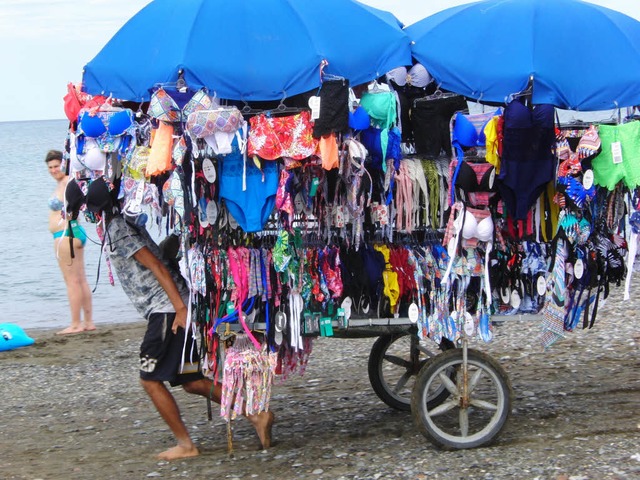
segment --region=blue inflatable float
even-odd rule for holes
[[[0,351],[4,351],[11,350],[22,347],[32,345],[35,341],[26,334],[22,328],[17,325],[8,323],[0,324]]]

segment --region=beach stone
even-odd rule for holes
[[[477,449],[455,451],[439,450],[422,435],[411,413],[394,410],[379,399],[369,384],[367,361],[375,338],[315,338],[305,375],[293,374],[274,385],[270,408],[276,413],[273,448],[259,451],[252,426],[242,418],[233,422],[234,459],[228,457],[226,424],[213,404],[213,420],[206,420],[206,402],[177,388],[172,389],[191,434],[201,451],[201,456],[178,462],[158,462],[154,455],[174,445],[174,440],[139,384],[137,366],[138,350],[145,326],[144,322],[99,327],[95,334],[65,338],[63,343],[49,331],[38,333],[34,346],[0,354],[0,380],[4,386],[0,408],[0,443],[4,460],[0,460],[0,478],[68,478],[75,467],[83,470],[72,474],[98,480],[162,477],[173,478],[317,478],[359,480],[492,479],[589,480],[603,478],[640,478],[640,439],[637,412],[640,371],[638,351],[640,296],[632,294],[631,301],[623,303],[620,289],[613,289],[607,306],[600,307],[594,328],[572,332],[545,352],[537,343],[540,322],[505,320],[495,331],[491,344],[473,342],[470,346],[493,356],[508,373],[514,392],[511,416],[493,445]],[[635,276],[632,287],[640,288],[640,279]]]

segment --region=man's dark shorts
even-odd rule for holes
[[[146,331],[140,349],[140,378],[145,380],[168,381],[172,387],[204,378],[201,372],[197,345],[190,330],[187,335],[187,341],[185,347],[185,330],[180,327],[175,335],[171,329],[176,313],[152,313],[149,317]],[[182,357],[184,349],[184,364],[181,372],[180,370]]]

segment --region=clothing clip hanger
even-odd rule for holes
[[[432,94],[421,97],[414,100],[414,104],[424,101],[429,101],[458,96],[458,94],[453,92],[447,92],[442,90],[441,87],[442,83],[439,83],[436,88],[436,90]]]
[[[245,104],[244,105],[240,110],[243,115],[251,115],[258,114],[264,112],[264,110],[262,109],[255,109],[251,107],[247,101],[243,100],[241,101]]]
[[[322,76],[322,80],[325,81],[346,81],[346,78],[342,76],[329,73],[325,73],[323,72]]]
[[[297,107],[291,107],[287,106],[284,102],[287,97],[286,91],[283,90],[283,96],[278,106],[274,109],[269,112],[281,114],[282,113],[299,113],[305,109]]]
[[[179,68],[178,73],[178,79],[174,82],[159,82],[154,84],[153,87],[154,90],[161,88],[165,89],[172,88],[181,93],[186,93],[189,89],[185,80],[184,79],[184,70]]]

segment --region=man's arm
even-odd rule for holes
[[[185,328],[188,310],[170,273],[160,259],[156,257],[150,249],[145,246],[136,252],[133,257],[136,260],[151,271],[167,294],[176,312],[175,319],[172,326],[172,331],[176,333],[178,327]]]

